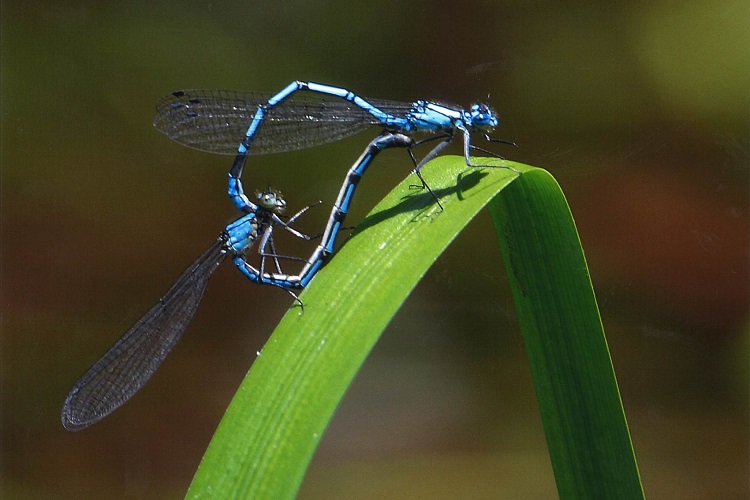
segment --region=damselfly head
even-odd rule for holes
[[[283,213],[286,207],[286,202],[283,198],[280,192],[269,187],[267,191],[256,193],[258,204],[259,206],[267,210],[278,214]]]
[[[499,121],[495,113],[487,104],[482,103],[472,104],[470,110],[471,126],[484,132],[488,132],[498,126]]]

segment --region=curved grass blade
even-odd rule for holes
[[[219,426],[188,491],[189,498],[294,498],[317,446],[345,392],[379,336],[424,273],[462,229],[485,205],[490,204],[511,280],[561,498],[635,498],[642,494],[638,472],[593,292],[572,216],[556,182],[546,171],[514,163],[482,159],[512,166],[523,172],[520,176],[507,169],[468,169],[462,157],[440,157],[422,170],[446,210],[441,213],[428,193],[408,189],[412,179],[406,179],[376,207],[301,296],[306,312],[293,307],[284,317],[243,382]]]

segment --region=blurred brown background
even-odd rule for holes
[[[292,300],[282,291],[251,285],[228,264],[214,276],[200,310],[179,345],[144,390],[110,418],[80,433],[66,433],[58,420],[63,399],[78,376],[139,318],[236,215],[224,191],[231,159],[181,148],[150,127],[156,100],[172,90],[197,87],[276,91],[295,78],[344,86],[366,96],[409,101],[421,98],[468,104],[488,98],[503,120],[496,136],[516,141],[520,148],[497,147],[502,155],[551,170],[568,196],[588,258],[646,492],[652,498],[748,498],[748,300],[750,121],[750,5],[746,2],[532,2],[178,2],[83,2],[2,2],[2,143],[2,496],[6,498],[178,498],[183,495],[223,411],[260,348]],[[554,482],[513,307],[488,215],[482,213],[438,261],[395,318],[351,388],[318,451],[301,490],[301,498],[546,498],[555,495]],[[321,198],[330,205],[347,170],[374,131],[316,150],[252,158],[244,179],[250,188],[279,187],[294,210]],[[411,167],[403,153],[386,152],[363,180],[349,221],[356,223]],[[312,213],[299,227],[317,233],[327,209]]]

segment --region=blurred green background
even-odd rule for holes
[[[164,93],[183,88],[223,88],[275,92],[295,78],[345,86],[365,96],[408,101],[420,98],[468,104],[488,98],[503,120],[496,134],[521,146],[494,149],[509,158],[549,169],[560,181],[576,217],[598,297],[647,496],[654,498],[748,498],[748,302],[750,118],[750,5],[746,2],[457,2],[139,2],[2,2],[1,56],[2,150],[2,497],[7,498],[177,498],[183,495],[228,401],[291,300],[284,292],[250,284],[228,264],[214,276],[199,311],[179,345],[145,389],[113,416],[82,433],[68,434],[58,421],[62,402],[76,378],[137,320],[236,215],[224,191],[231,158],[200,153],[174,144],[151,127],[155,103]],[[546,498],[555,495],[554,481],[512,303],[488,215],[484,213],[461,235],[420,284],[385,333],[344,400],[315,457],[300,493],[301,498]],[[307,151],[251,158],[244,178],[249,188],[279,187],[294,210],[322,198],[330,206],[347,169],[376,130],[348,140]],[[411,167],[403,152],[384,152],[362,182],[349,221],[355,224]],[[297,226],[312,233],[320,231],[327,208],[314,211]]]

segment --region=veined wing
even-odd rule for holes
[[[208,280],[226,256],[222,240],[218,240],[185,271],[159,302],[150,310],[91,367],[72,388],[63,405],[62,422],[65,428],[72,431],[83,429],[100,420],[122,405],[143,387],[173,348],[192,318],[200,302]]]
[[[265,104],[274,94],[237,91],[213,90],[183,90],[167,95],[158,102],[154,126],[160,131],[180,144],[206,152],[234,155],[260,105]],[[270,109],[252,142],[248,154],[265,154],[303,149],[340,140],[381,122],[361,108],[346,100],[311,92],[301,91]],[[386,101],[374,101],[388,106],[387,112],[411,108],[409,104]]]

